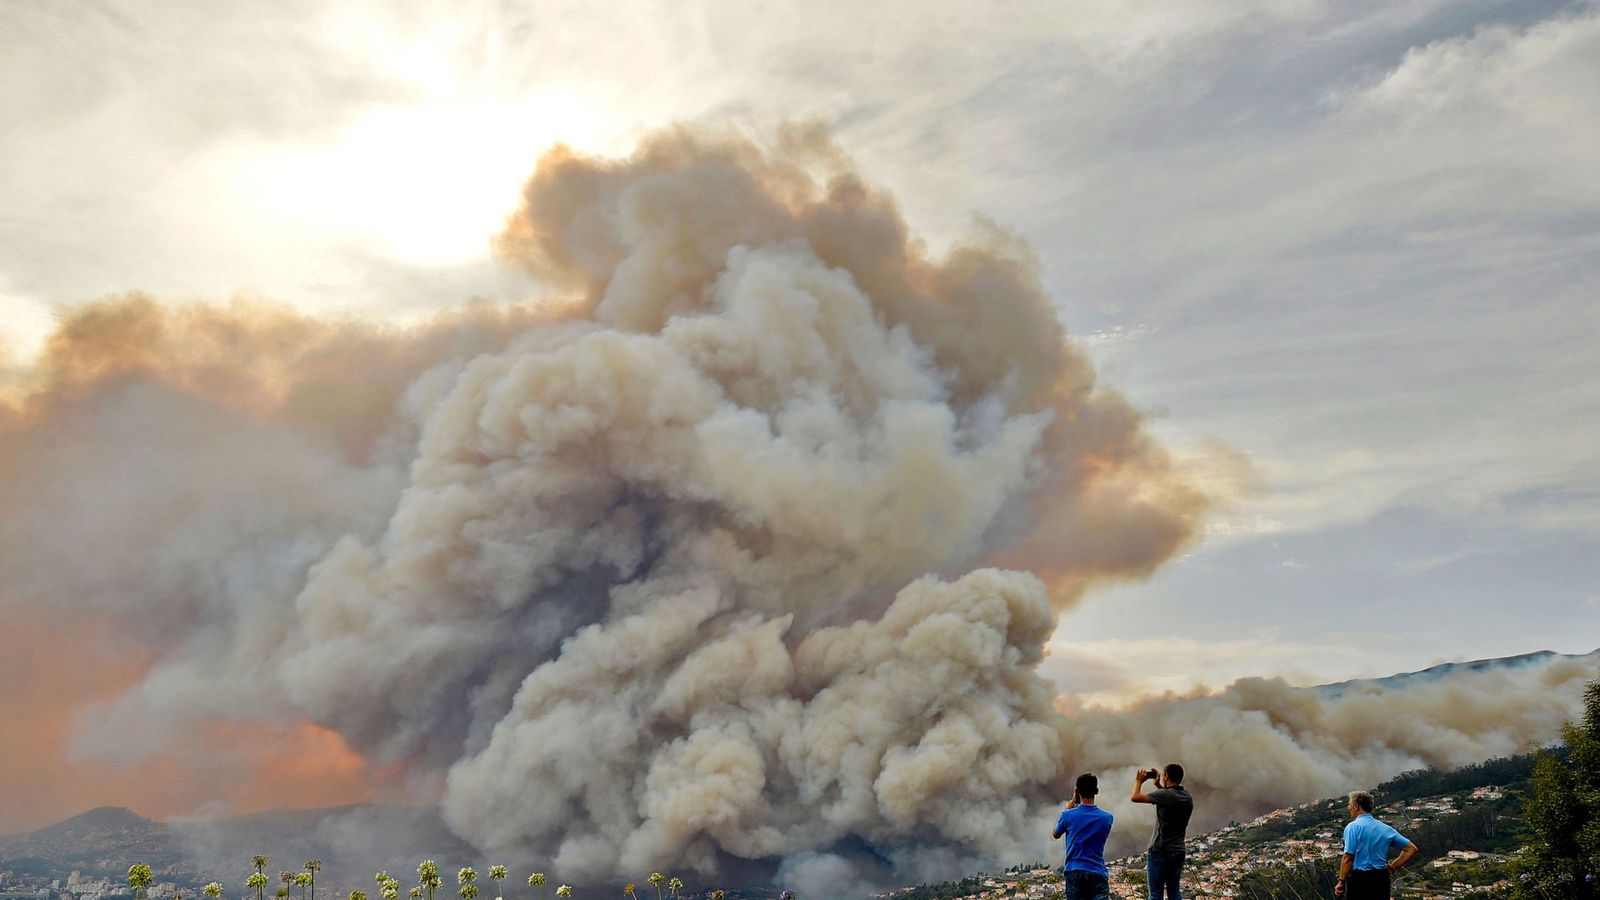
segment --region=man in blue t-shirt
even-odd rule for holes
[[[1344,828],[1344,848],[1335,893],[1345,900],[1387,900],[1391,897],[1390,874],[1399,869],[1417,853],[1418,847],[1393,828],[1373,817],[1374,802],[1371,793],[1356,790],[1349,795],[1348,811],[1352,820]],[[1387,857],[1393,849],[1400,853],[1391,863]]]
[[[1063,868],[1065,880],[1065,900],[1110,900],[1108,873],[1104,860],[1104,846],[1112,826],[1113,816],[1096,805],[1095,798],[1098,792],[1097,777],[1091,773],[1077,777],[1073,798],[1059,815],[1053,834],[1058,839],[1065,836],[1065,860]]]

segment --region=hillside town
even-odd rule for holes
[[[126,883],[103,876],[86,876],[78,871],[71,871],[65,879],[59,878],[46,879],[34,877],[16,877],[10,870],[0,869],[0,883],[7,897],[17,898],[29,896],[45,900],[107,900],[130,897],[132,892]],[[171,900],[184,894],[175,881],[158,881],[149,886],[148,895],[153,900]]]
[[[134,895],[124,878],[103,873],[116,871],[117,867],[111,860],[103,860],[97,874],[89,874],[76,870],[70,871],[65,877],[22,873],[0,865],[0,900],[126,900]],[[156,869],[157,880],[147,889],[150,900],[179,900],[197,895],[199,890],[189,887],[195,873],[171,867]]]

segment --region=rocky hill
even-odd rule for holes
[[[13,868],[31,869],[48,867],[55,871],[72,870],[99,871],[105,862],[137,859],[158,867],[172,866],[180,861],[182,854],[167,824],[144,818],[125,808],[102,806],[34,832],[0,838],[0,858]]]

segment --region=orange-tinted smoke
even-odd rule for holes
[[[495,350],[535,323],[553,321],[571,314],[571,308],[558,303],[517,306],[474,303],[405,329],[351,319],[313,317],[282,305],[239,299],[223,304],[168,305],[136,292],[83,305],[64,318],[30,370],[0,398],[0,434],[9,418],[14,426],[40,422],[92,393],[129,380],[151,381],[242,415],[276,418],[337,443],[352,460],[362,460],[393,415],[397,399],[421,370],[445,358]]]
[[[142,653],[117,643],[111,628],[85,620],[62,621],[12,608],[0,610],[0,685],[4,686],[6,738],[0,747],[0,833],[30,830],[96,806],[126,806],[147,817],[160,818],[192,813],[253,812],[272,808],[329,806],[373,800],[386,782],[334,732],[303,722],[286,722],[274,727],[218,722],[176,743],[171,752],[120,769],[101,761],[75,762],[70,741],[81,711],[130,687],[143,675],[147,662]]]

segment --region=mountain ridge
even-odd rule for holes
[[[1583,653],[1569,654],[1548,650],[1540,650],[1509,656],[1474,660],[1442,662],[1417,670],[1370,678],[1357,678],[1317,685],[1309,689],[1334,698],[1350,689],[1363,687],[1396,688],[1436,679],[1458,671],[1487,671],[1497,669],[1515,669],[1554,659],[1582,660],[1600,658],[1600,648]]]
[[[99,806],[31,832],[34,834],[77,827],[133,827],[150,824],[156,821],[142,816],[127,807],[119,806]]]

